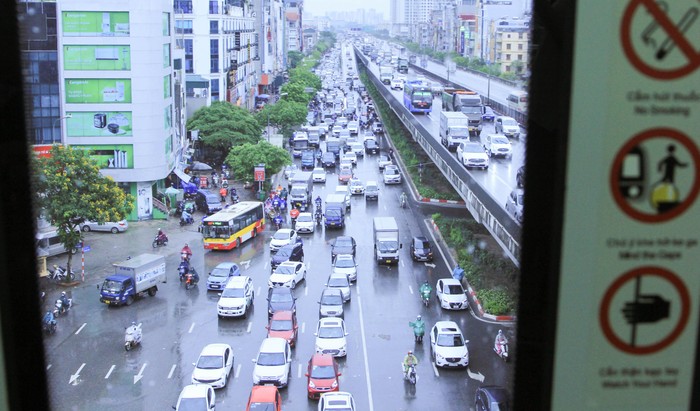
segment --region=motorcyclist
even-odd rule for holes
[[[500,355],[503,348],[506,343],[507,345],[507,339],[503,333],[499,328],[497,335],[495,339],[495,345],[496,353]]]
[[[418,362],[417,358],[413,354],[411,350],[409,350],[404,358],[403,362],[404,370],[404,378],[407,378],[407,374],[410,366],[413,365],[413,366],[417,366]]]
[[[228,191],[226,187],[221,187],[219,191],[221,197],[221,201],[224,202],[226,201],[226,196],[227,198]]]
[[[422,319],[421,315],[418,315],[415,321],[411,322],[409,322],[409,327],[410,325],[413,329],[414,335],[417,337],[421,337],[424,335],[425,331],[425,323]]]
[[[429,297],[432,290],[432,286],[426,281],[420,286],[419,291],[422,297],[423,296],[427,294]]]
[[[407,196],[405,192],[402,192],[401,196],[400,194],[400,203],[402,208],[405,207],[407,200]]]
[[[273,219],[274,224],[275,224],[278,229],[281,228],[283,220],[281,216],[281,214],[277,214]]]
[[[62,303],[62,309],[65,311],[67,311],[69,307],[69,300],[67,296],[65,291],[63,292],[62,292],[60,297],[59,298],[59,299]]]
[[[181,258],[185,261],[189,262],[193,253],[191,249],[188,244],[189,243],[185,243],[185,244],[181,250]]]
[[[157,236],[157,240],[160,242],[164,242],[167,238],[166,234],[164,232],[160,227],[158,230]]]
[[[184,209],[181,216],[182,220],[187,223],[193,223],[194,221],[192,215],[185,209]]]
[[[293,229],[295,226],[296,220],[300,213],[299,209],[295,207],[294,207],[290,209],[290,214],[292,226]]]
[[[54,315],[52,311],[48,310],[44,316],[42,320],[43,324],[48,325],[53,324],[55,325],[56,324],[56,320]]]
[[[318,197],[315,199],[316,208],[319,209],[321,208],[322,204],[322,200],[320,196],[316,196]]]
[[[238,202],[238,196],[236,188],[235,187],[231,189],[230,192],[231,201],[234,203]]]
[[[280,195],[281,199],[282,199],[286,200],[288,197],[288,192],[286,187],[281,190]]]
[[[319,225],[322,220],[323,215],[321,209],[319,208],[317,208],[315,212],[315,219]]]

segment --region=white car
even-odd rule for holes
[[[349,186],[350,193],[353,195],[357,194],[361,195],[364,194],[364,187],[361,181],[362,180],[356,179],[358,178],[355,178],[351,179],[348,186]]]
[[[276,252],[280,248],[286,245],[295,243],[297,240],[297,232],[292,229],[283,228],[276,231],[271,240],[269,245],[271,252]]]
[[[332,272],[334,274],[345,275],[351,282],[357,280],[357,265],[353,256],[349,254],[338,254],[335,259],[333,263]]]
[[[518,139],[520,135],[520,127],[516,120],[510,117],[506,116],[498,116],[494,121],[495,132],[510,137]]]
[[[294,171],[296,171],[298,168],[295,163],[290,165],[285,167],[284,174],[285,178],[288,179],[290,178]]]
[[[299,214],[296,220],[295,228],[298,234],[305,233],[313,233],[315,229],[315,222],[312,214],[308,212],[304,212]]]
[[[485,169],[489,167],[489,157],[483,147],[479,143],[473,142],[461,142],[457,148],[457,159],[467,168],[480,168]]]
[[[350,280],[347,275],[338,273],[331,273],[325,285],[329,288],[333,288],[338,289],[343,293],[343,298],[344,302],[350,302],[351,298]]]
[[[337,194],[341,194],[344,196],[345,200],[346,211],[350,211],[351,209],[351,194],[350,190],[349,185],[344,185],[340,184],[342,185],[337,185],[336,188],[335,193]]]
[[[342,164],[342,161],[347,159],[348,161],[349,159],[353,166],[357,164],[357,157],[355,153],[356,152],[350,151],[343,153],[343,158],[341,161]]]
[[[346,337],[348,334],[345,328],[344,320],[339,318],[331,317],[320,318],[315,334],[316,338],[315,345],[315,352],[320,353],[333,355],[335,357],[343,357],[347,355],[347,342]]]
[[[254,297],[253,280],[247,276],[236,276],[231,278],[222,292],[217,305],[218,318],[227,317],[234,317],[241,316],[246,317],[253,303]]]
[[[225,387],[234,362],[234,356],[231,346],[227,344],[218,343],[216,344],[210,344],[204,347],[195,365],[191,378],[192,384],[208,384],[215,388],[220,388]]]
[[[325,183],[326,181],[326,173],[324,168],[320,167],[317,167],[312,170],[312,179],[314,183]]]
[[[524,202],[524,190],[521,188],[517,188],[512,190],[506,202],[505,207],[506,211],[512,216],[514,220],[521,224],[522,224],[523,220]]]
[[[125,219],[117,222],[107,222],[101,223],[89,221],[85,221],[80,224],[80,229],[85,232],[94,231],[110,232],[115,234],[126,231],[128,228],[128,223]]]
[[[456,310],[467,309],[469,305],[466,294],[461,284],[458,280],[451,278],[445,278],[437,280],[436,291],[436,296],[442,308]]]
[[[342,131],[342,126],[338,125],[334,125],[332,129],[332,135],[335,137],[339,137],[340,135],[341,129]]]
[[[344,155],[340,158],[339,166],[339,170],[348,169],[348,170],[352,170],[353,165],[352,160]]]
[[[356,157],[364,157],[365,148],[363,143],[358,142],[354,142],[350,144],[351,150],[355,153]]]
[[[268,281],[268,285],[270,288],[281,287],[285,287],[294,289],[299,282],[304,281],[306,277],[307,269],[303,262],[289,261],[285,261],[278,265],[270,276]]]
[[[378,167],[380,171],[383,171],[387,165],[391,165],[393,164],[391,159],[386,155],[382,154],[380,154],[377,161],[378,163]]]
[[[383,173],[383,179],[385,184],[401,184],[401,175],[399,171],[398,166],[390,164],[384,167]]]
[[[488,156],[493,157],[498,156],[508,158],[512,158],[512,147],[510,142],[506,136],[497,134],[488,134],[485,139],[484,148]]]
[[[404,86],[404,82],[401,79],[395,78],[391,80],[390,86],[392,90],[403,90]]]
[[[356,121],[352,120],[354,121],[349,121],[347,125],[347,129],[349,130],[350,134],[358,134],[359,130],[359,125],[358,121]],[[348,109],[351,109],[351,106],[348,106]]]
[[[283,338],[272,337],[263,339],[257,358],[253,360],[255,364],[253,372],[253,381],[254,385],[261,385],[272,384],[278,387],[284,387],[288,385],[291,363],[291,351],[288,341]]]
[[[215,392],[212,386],[207,384],[192,384],[184,387],[180,393],[175,409],[177,411],[199,410],[206,411],[215,411],[215,401],[216,397]]]
[[[469,364],[469,354],[467,346],[468,340],[465,341],[461,331],[456,323],[452,321],[438,321],[431,330],[430,335],[431,352],[435,365],[439,367],[467,367]]]
[[[321,394],[318,405],[318,411],[356,411],[353,395],[348,392],[335,391],[337,392],[330,392]]]

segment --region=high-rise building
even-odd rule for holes
[[[287,52],[292,51],[296,51],[303,52],[303,1],[299,0],[285,0],[285,20],[286,18],[285,33],[287,42],[285,47]]]
[[[283,81],[282,73],[285,69],[284,64],[286,52],[284,48],[285,40],[283,35],[285,22],[283,11],[283,0],[255,0],[256,18],[256,32],[260,34],[260,80],[258,86],[258,94],[270,94],[280,87]]]
[[[90,151],[93,159],[100,165],[102,174],[110,177],[137,200],[129,220],[165,218],[167,210],[158,199],[171,173],[177,166],[182,149],[182,106],[184,102],[181,93],[181,71],[175,67],[173,58],[174,42],[172,0],[124,0],[118,3],[83,0],[62,0],[57,3],[58,68],[59,100],[65,111],[65,144]]]

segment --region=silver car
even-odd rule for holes
[[[327,282],[325,285],[329,288],[333,289],[337,289],[342,292],[344,302],[349,302],[351,298],[350,281],[347,275],[339,273],[332,273],[329,277]]]
[[[128,223],[125,219],[117,222],[107,222],[101,223],[89,221],[85,221],[80,225],[80,229],[85,232],[94,231],[110,232],[115,234],[126,231],[128,228]]]

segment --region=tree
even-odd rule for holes
[[[254,167],[259,164],[265,164],[266,172],[268,177],[281,171],[284,166],[291,164],[291,159],[287,151],[279,147],[273,145],[265,141],[261,141],[256,144],[251,144],[247,143],[242,145],[233,147],[229,152],[225,160],[226,164],[230,166],[231,171],[237,176],[241,176],[243,180],[252,181],[254,176]]]
[[[287,55],[288,61],[288,67],[293,69],[294,68],[302,61],[304,57],[303,53],[302,53],[298,51],[289,51]]]
[[[290,71],[289,76],[289,83],[299,83],[306,87],[310,87],[320,91],[322,84],[320,78],[316,75],[309,71],[309,69],[301,67],[298,67]]]
[[[281,93],[287,93],[280,101],[291,101],[301,103],[305,105],[308,104],[312,97],[311,94],[304,92],[306,86],[299,82],[291,82],[284,84],[281,88]]]
[[[293,128],[301,125],[306,121],[307,109],[306,104],[288,100],[285,98],[272,105],[267,105],[255,116],[261,126],[266,126],[269,119],[269,124],[279,129],[281,133],[287,137],[291,136]]]
[[[79,226],[84,221],[100,222],[124,220],[133,207],[134,197],[121,190],[111,178],[103,176],[96,161],[91,158],[88,151],[67,146],[53,145],[49,158],[35,158],[34,171],[34,184],[36,195],[36,202],[47,220],[56,227],[59,239],[67,250],[74,250],[83,239]],[[69,252],[67,269],[70,273],[72,256]]]
[[[248,111],[224,101],[214,102],[208,107],[204,107],[196,111],[187,124],[187,130],[199,130],[199,137],[207,148],[210,155],[216,163],[220,163],[231,147],[248,143],[255,143],[261,139],[262,127]]]

